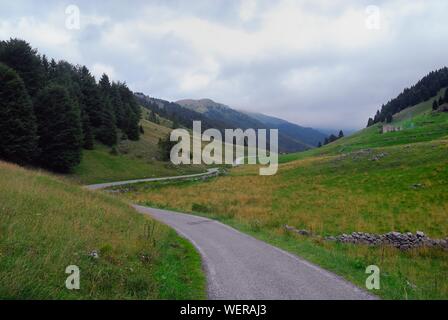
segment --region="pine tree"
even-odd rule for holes
[[[332,133],[329,137],[329,142],[333,142],[337,140],[338,138],[333,134]]]
[[[369,118],[368,121],[367,127],[369,127],[373,125],[374,124],[374,120],[371,118]]]
[[[440,106],[444,104],[444,101],[442,96],[439,97],[438,105]]]
[[[99,82],[99,86],[103,96],[108,97],[110,98],[112,89],[111,84],[109,78],[107,74],[103,74]]]
[[[96,84],[95,79],[90,73],[88,69],[84,66],[78,70],[79,76],[81,93],[80,102],[82,110],[86,111],[89,117],[90,123],[94,128],[98,128],[102,125],[103,110],[103,106],[100,91]]]
[[[3,43],[0,53],[0,61],[16,71],[22,79],[29,95],[33,100],[38,92],[43,87],[44,81],[44,69],[41,63],[41,60],[36,51],[25,41],[17,39],[11,39]]]
[[[155,110],[151,110],[149,113],[148,120],[154,123],[157,123],[157,117],[154,111]]]
[[[170,135],[167,136],[167,137],[159,139],[158,145],[160,153],[160,157],[162,161],[169,161],[171,156],[171,150],[176,143],[170,140]]]
[[[83,137],[83,148],[87,150],[93,150],[94,148],[94,138],[89,118],[86,112],[82,111],[81,113]]]
[[[48,169],[63,173],[68,172],[81,162],[82,143],[82,133],[79,107],[71,100],[67,91],[64,87],[56,85],[51,85],[40,92],[36,99],[35,108],[38,124],[39,146],[42,151],[39,160],[40,164]]]
[[[112,109],[113,109],[116,122],[116,126],[122,130],[125,126],[125,122],[124,107],[120,92],[119,85],[115,83],[113,83],[111,89],[111,97],[110,95]]]
[[[177,118],[178,117],[174,117],[172,124],[172,128],[175,129],[179,128],[179,122]]]
[[[122,106],[121,112],[123,116],[123,121],[119,124],[119,128],[123,130],[127,135],[129,139],[134,141],[139,140],[139,124],[141,116],[141,110],[139,104],[138,104],[132,91],[130,91],[126,84],[122,83],[117,83],[118,88],[120,95]]]
[[[319,142],[317,147],[320,148],[322,147],[322,143],[320,142]]]
[[[344,134],[342,130],[341,129],[338,135],[338,138],[343,138],[344,136]]]
[[[439,105],[438,104],[437,100],[434,100],[432,107],[432,108],[434,111],[437,110]]]
[[[16,72],[5,65],[0,63],[0,158],[22,164],[28,164],[32,162],[37,154],[38,149],[37,146],[36,122],[31,101],[28,95],[22,80]]]
[[[138,116],[133,113],[132,111],[128,110],[127,117],[128,122],[126,128],[125,132],[130,140],[136,141],[139,140],[139,133],[140,135],[139,126],[139,121]]]
[[[111,146],[115,145],[117,142],[117,132],[115,114],[111,101],[112,89],[111,84],[109,78],[106,74],[103,74],[98,84],[101,95],[102,105],[101,123],[100,127],[97,132],[96,136],[99,141],[106,145]]]
[[[448,103],[448,89],[446,89],[444,97],[444,103]]]
[[[95,137],[102,143],[108,146],[114,146],[117,142],[117,132],[115,124],[115,119],[112,113],[107,106],[102,112],[101,119],[101,126],[97,129]]]
[[[380,122],[380,116],[381,118],[380,112],[378,109],[377,111],[374,118],[374,123],[376,123]]]
[[[393,121],[393,117],[392,114],[387,114],[386,119],[386,123],[391,123]]]

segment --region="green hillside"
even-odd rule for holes
[[[4,162],[0,162],[0,267],[0,298],[5,299],[196,299],[205,298],[205,282],[201,267],[200,257],[190,243],[176,235],[173,230],[135,211],[123,202],[103,194],[90,192],[42,172],[26,170]],[[80,290],[71,291],[65,288],[65,270],[70,264],[80,267]],[[90,256],[96,250],[98,258]]]
[[[439,98],[446,89],[442,89],[438,95],[424,102],[404,110],[394,116],[391,125],[397,127],[401,127],[402,131],[381,133],[382,123],[379,123],[318,149],[315,149],[300,153],[289,154],[281,156],[279,160],[283,163],[305,158],[309,156],[326,155],[331,155],[344,153],[364,149],[391,146],[429,141],[442,138],[448,136],[448,113],[444,112],[432,112],[432,104],[434,100]]]
[[[116,147],[116,155],[111,152],[112,148],[101,145],[96,145],[94,150],[85,150],[81,164],[75,168],[74,172],[70,177],[84,184],[89,184],[134,179],[178,175],[203,172],[205,170],[203,166],[174,166],[166,162],[160,161],[160,151],[158,147],[158,142],[160,138],[166,138],[172,129],[168,127],[169,122],[162,118],[161,125],[145,120],[140,121],[145,133],[140,135],[140,140],[137,141],[125,140],[120,141]]]
[[[230,175],[203,182],[179,182],[151,187],[146,184],[137,186],[130,192],[124,194],[127,198],[142,204],[189,212],[213,217],[264,240],[288,250],[337,273],[360,286],[364,286],[366,265],[377,264],[382,271],[381,290],[374,292],[385,299],[448,299],[448,252],[442,249],[424,248],[402,251],[394,248],[358,246],[324,241],[321,237],[356,232],[387,233],[393,231],[414,233],[419,230],[433,238],[446,238],[448,234],[448,196],[446,192],[448,177],[448,113],[431,112],[426,105],[413,107],[421,110],[411,118],[397,118],[392,125],[413,123],[398,132],[381,133],[378,124],[318,149],[282,156],[278,173],[274,176],[258,176],[258,167],[246,166],[233,169]],[[286,225],[311,231],[318,237],[310,238],[292,234],[284,230]]]

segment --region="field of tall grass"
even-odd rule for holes
[[[180,237],[171,229],[137,212],[124,202],[104,194],[87,191],[71,183],[41,171],[28,170],[0,161],[0,299],[205,299],[205,281],[201,266],[200,256],[189,242]],[[69,264],[80,267],[80,290],[68,290],[64,284],[68,275],[64,272]]]
[[[281,164],[276,176],[258,176],[258,168],[249,166],[233,169],[230,175],[205,182],[179,182],[168,184],[143,184],[132,187],[130,192],[122,194],[127,198],[144,205],[166,208],[209,216],[306,258],[325,267],[363,287],[366,278],[365,269],[370,264],[378,265],[382,272],[382,289],[375,293],[384,298],[401,299],[448,298],[448,252],[438,249],[421,249],[402,252],[394,248],[357,246],[335,243],[294,235],[285,231],[285,225],[308,230],[320,236],[336,235],[357,231],[379,233],[394,231],[415,233],[418,229],[435,238],[448,237],[448,139],[389,146],[346,152],[330,152],[338,148],[330,145],[320,150],[321,155],[306,155],[299,159]]]

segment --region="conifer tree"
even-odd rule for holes
[[[434,100],[433,103],[432,108],[434,111],[438,109],[438,105],[439,107],[437,100]]]
[[[38,125],[39,145],[41,152],[39,159],[41,165],[51,170],[64,173],[69,172],[81,162],[82,142],[82,133],[79,107],[71,100],[67,91],[64,87],[56,85],[51,85],[41,91],[37,97],[35,104],[35,108]]]
[[[15,71],[5,65],[0,63],[0,158],[21,164],[28,164],[32,162],[37,154],[38,150],[37,146],[36,121],[31,101],[25,88],[23,81]]]
[[[4,42],[0,51],[0,61],[16,71],[23,81],[30,97],[34,99],[38,92],[43,87],[44,81],[44,69],[41,63],[41,60],[36,50],[31,47],[26,41],[17,39],[12,39]]]

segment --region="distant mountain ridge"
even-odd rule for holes
[[[294,139],[301,141],[311,146],[316,146],[326,138],[326,135],[318,130],[308,127],[304,127],[287,121],[276,117],[268,116],[264,114],[244,111],[241,111],[247,114],[253,118],[258,120],[266,125],[270,128],[277,128],[282,134]]]
[[[242,128],[255,128],[278,129],[280,144],[289,151],[296,147],[303,148],[310,148],[316,146],[325,139],[326,135],[312,128],[306,128],[279,118],[265,115],[260,113],[236,110],[226,105],[215,102],[210,99],[202,99],[198,100],[186,99],[175,102],[184,107],[193,110],[205,115],[209,118],[218,119],[223,119],[237,125]]]
[[[153,111],[163,117],[183,126],[191,129],[193,121],[201,121],[203,130],[213,128],[220,130],[222,133],[226,129],[233,129],[240,128],[244,130],[249,128],[258,129],[279,129],[279,152],[294,152],[303,151],[316,146],[319,141],[325,140],[325,135],[311,128],[304,128],[281,119],[276,118],[256,113],[248,113],[236,110],[226,105],[214,101],[210,99],[199,99],[201,100],[188,99],[180,100],[176,102],[171,102],[164,100],[150,97],[142,93],[134,93],[137,99],[143,107]]]

